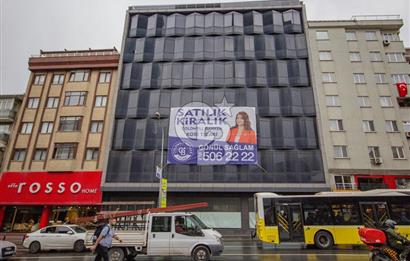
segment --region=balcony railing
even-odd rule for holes
[[[355,184],[351,183],[335,183],[335,189],[333,190],[340,191],[344,191],[357,190],[357,186]]]
[[[11,110],[0,110],[0,120],[5,118],[8,119],[14,120],[16,113],[15,111]]]
[[[356,16],[352,16],[351,20],[398,20],[400,19],[400,15],[354,15]]]
[[[82,52],[84,51],[78,52],[72,51],[71,53],[70,51],[64,52],[58,52],[52,53],[54,52],[46,53],[42,53],[38,55],[31,55],[32,58],[36,58],[53,57],[78,57],[97,56],[105,56],[116,55],[120,54],[118,52],[113,50],[113,51],[88,51]]]

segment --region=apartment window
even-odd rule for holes
[[[361,57],[359,52],[351,52],[349,53],[350,57],[350,61],[353,62],[359,62],[361,61]]]
[[[87,95],[87,92],[74,92],[70,91],[65,93],[65,97],[64,104],[66,106],[80,106],[85,104]]]
[[[336,82],[336,80],[335,73],[329,72],[324,72],[326,73],[322,73],[322,78],[323,82],[327,83]]]
[[[103,128],[103,121],[93,121],[91,122],[90,131],[92,133],[101,133]]]
[[[72,82],[83,82],[88,81],[89,75],[89,71],[87,70],[77,70],[79,71],[74,71],[70,73],[70,77],[69,81]]]
[[[370,160],[375,160],[376,158],[380,158],[380,154],[379,147],[375,146],[369,146],[368,149],[369,156]]]
[[[410,83],[410,78],[408,74],[393,74],[391,75],[393,83],[395,84],[401,82]]]
[[[327,40],[329,39],[328,32],[329,31],[316,31],[316,39],[319,40]]]
[[[346,32],[346,40],[349,41],[357,41],[356,33],[351,31],[350,32]]]
[[[405,159],[404,151],[402,146],[392,146],[391,148],[392,150],[393,158],[396,159]]]
[[[326,105],[330,107],[336,107],[340,106],[339,97],[340,96],[333,95],[329,95],[327,96],[326,97]]]
[[[388,60],[388,62],[395,63],[401,62],[405,62],[406,61],[404,56],[403,53],[386,53]]]
[[[59,130],[59,131],[68,132],[75,131],[79,131],[81,130],[82,118],[81,116],[71,116],[67,117],[60,117]]]
[[[334,176],[334,178],[335,184],[337,189],[354,189],[355,187],[350,176],[340,175],[342,176]]]
[[[377,40],[377,36],[375,31],[369,31],[365,32],[365,37],[367,41],[373,41]]]
[[[406,121],[403,122],[403,127],[405,132],[410,132],[410,122]]]
[[[97,160],[99,155],[99,149],[97,148],[87,148],[86,153],[86,160]]]
[[[372,120],[363,120],[362,123],[363,130],[365,133],[368,132],[375,132],[375,130],[374,121]]]
[[[365,76],[363,73],[354,73],[353,75],[354,83],[357,84],[362,84],[366,83]]]
[[[370,55],[370,61],[373,62],[380,62],[382,61],[382,57],[380,52],[376,51],[373,51],[369,53]]]
[[[54,159],[67,160],[71,159],[75,159],[77,151],[77,143],[56,143],[54,147],[53,158]]]
[[[95,105],[95,107],[105,107],[107,102],[107,96],[96,96]]]
[[[53,75],[52,84],[55,85],[62,85],[64,82],[64,74],[55,74]]]
[[[100,72],[99,79],[99,83],[109,83],[111,80],[111,72]]]
[[[334,145],[334,157],[337,158],[346,158],[348,157],[347,150],[347,146],[336,145],[335,147]]]
[[[59,103],[59,98],[57,97],[49,97],[47,101],[47,106],[45,107],[50,108],[57,108]]]
[[[26,154],[26,149],[15,149],[14,152],[13,157],[13,161],[24,161]]]
[[[393,107],[393,104],[390,96],[382,96],[381,95],[380,100],[381,107]]]
[[[34,155],[33,160],[36,161],[42,161],[46,160],[47,154],[47,149],[36,149]]]
[[[27,102],[27,108],[31,109],[35,109],[38,108],[39,104],[39,98],[29,98]]]
[[[370,100],[368,96],[359,96],[358,99],[359,106],[362,108],[368,107],[372,107],[370,105]]]
[[[13,109],[14,101],[14,99],[0,99],[0,110],[9,110]]]
[[[52,133],[53,129],[53,122],[42,122],[41,129],[41,133],[44,134],[48,134]]]
[[[384,73],[377,73],[374,75],[375,77],[376,84],[383,84],[387,83],[386,81],[386,77]]]
[[[387,120],[385,123],[387,133],[388,132],[396,132],[400,131],[398,129],[397,121],[393,120]]]
[[[330,51],[319,51],[319,60],[322,61],[328,61],[332,60],[332,56]]]
[[[22,124],[21,130],[21,134],[31,134],[33,127],[33,123],[31,122],[26,122]]]
[[[332,119],[333,120],[329,120],[330,131],[341,131],[345,130],[343,128],[343,124],[342,120],[338,120]]]
[[[35,75],[34,78],[33,84],[36,85],[43,85],[45,81],[45,75],[43,74],[39,74],[41,75]]]
[[[383,40],[394,41],[400,41],[400,38],[398,33],[383,33]]]

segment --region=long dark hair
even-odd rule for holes
[[[239,112],[238,112],[235,119],[235,126],[230,129],[238,128],[238,126],[236,121],[239,115],[243,117],[242,118],[244,121],[244,129],[247,130],[252,130],[251,125],[251,121],[250,123],[249,117],[247,113],[243,111]]]

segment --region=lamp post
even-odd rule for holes
[[[164,153],[164,130],[160,123],[160,118],[161,116],[159,112],[155,112],[155,116],[158,120],[158,124],[160,125],[161,129],[161,155],[160,166],[157,166],[156,172],[157,176],[160,180],[159,186],[158,205],[159,208],[165,208],[167,204],[167,179],[163,177],[164,159],[163,155]]]

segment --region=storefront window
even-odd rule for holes
[[[57,206],[52,209],[52,212],[50,216],[50,223],[54,225],[55,224],[75,224],[77,219],[81,217],[95,216],[99,211],[98,211],[97,207],[91,206]]]
[[[397,179],[396,181],[397,189],[410,189],[410,179],[407,179],[403,178],[401,179]]]
[[[18,206],[16,207],[7,207],[6,210],[4,222],[2,229],[3,232],[23,232],[25,233],[34,231],[39,228],[39,222],[42,211],[42,206]]]

